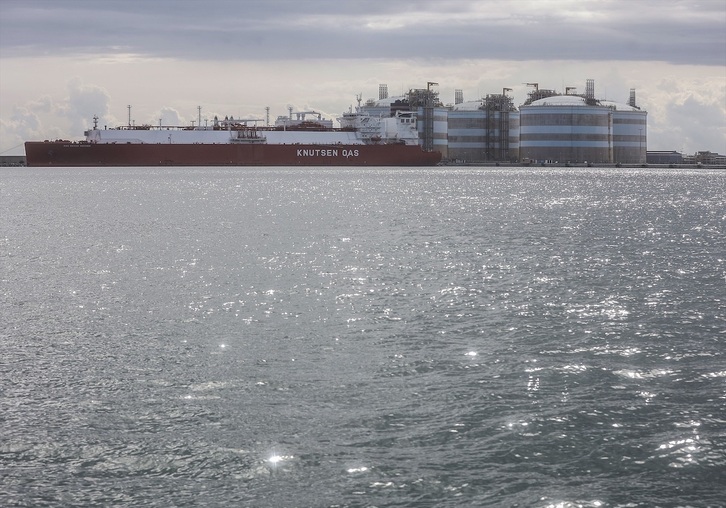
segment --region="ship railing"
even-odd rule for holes
[[[194,131],[214,130],[212,126],[205,126],[201,127],[193,126],[164,125],[145,125],[141,126],[119,126],[103,130],[134,131],[144,130],[155,131],[183,131],[196,130]]]

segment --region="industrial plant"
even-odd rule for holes
[[[537,82],[525,83],[530,89],[523,104],[515,107],[511,88],[502,88],[500,93],[491,93],[475,100],[465,101],[462,89],[454,90],[454,103],[444,104],[440,99],[437,82],[427,82],[425,88],[411,89],[399,96],[389,96],[387,84],[379,84],[378,99],[363,100],[362,94],[356,95],[357,107],[342,114],[339,128],[316,111],[305,111],[278,117],[271,126],[268,106],[266,119],[216,118],[202,125],[200,105],[197,124],[189,126],[145,125],[137,126],[132,122],[130,105],[128,125],[109,129],[97,126],[98,118],[94,116],[94,127],[85,132],[85,141],[25,142],[25,157],[0,156],[1,165],[57,166],[100,165],[257,165],[426,166],[438,164],[597,165],[668,165],[725,166],[726,156],[705,151],[689,156],[673,151],[647,151],[647,113],[637,105],[635,89],[631,89],[627,104],[597,98],[594,80],[588,79],[581,95],[575,87],[565,87],[563,92],[541,88]]]
[[[635,90],[631,88],[628,104],[598,99],[595,94],[594,80],[588,78],[584,94],[577,94],[575,87],[567,87],[563,93],[540,88],[538,83],[527,83],[531,90],[526,101],[518,108],[514,105],[509,88],[473,101],[464,101],[462,90],[456,90],[454,104],[443,105],[436,90],[438,83],[428,82],[426,89],[413,89],[403,96],[389,98],[387,84],[379,85],[379,97],[359,104],[359,108],[372,116],[393,116],[398,111],[413,111],[417,113],[419,135],[423,149],[439,151],[447,162],[532,162],[614,164],[646,164],[647,136],[647,113],[637,106]]]

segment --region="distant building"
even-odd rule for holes
[[[26,166],[26,157],[23,155],[2,155],[0,158],[0,166],[6,167],[9,166]]]
[[[648,151],[646,160],[648,164],[682,164],[684,161],[683,156],[680,152],[674,151]]]
[[[698,151],[693,156],[684,156],[684,162],[691,164],[714,165],[719,165],[721,166],[726,165],[726,155],[722,155],[708,151]]]

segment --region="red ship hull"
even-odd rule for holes
[[[384,145],[313,145],[291,144],[150,144],[130,143],[98,143],[57,141],[49,142],[25,142],[27,166],[34,167],[111,166],[429,166],[438,164],[442,158],[440,152],[425,152],[419,146],[398,144]]]

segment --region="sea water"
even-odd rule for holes
[[[479,506],[588,507],[724,506],[726,495],[726,171],[580,168],[305,168],[3,168],[0,179],[0,506],[440,507]]]

